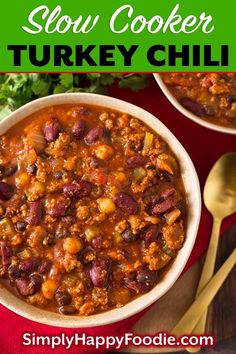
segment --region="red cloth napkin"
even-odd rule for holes
[[[181,115],[169,102],[162,93],[152,77],[149,87],[144,91],[137,93],[132,92],[129,90],[121,90],[115,87],[111,88],[110,95],[128,101],[145,109],[159,118],[176,136],[186,149],[192,159],[198,174],[202,188],[209,172],[216,160],[223,154],[227,152],[235,151],[236,147],[236,136],[215,132],[200,126]],[[26,347],[22,345],[22,335],[27,332],[39,335],[59,335],[64,332],[67,336],[76,333],[84,333],[95,336],[98,335],[121,335],[128,331],[145,312],[140,313],[126,320],[107,326],[81,330],[69,329],[64,329],[38,324],[23,318],[10,311],[2,306],[0,306],[0,349],[3,354],[22,353],[30,354],[45,353],[50,353],[53,351],[47,347]],[[196,243],[193,251],[185,269],[185,271],[204,253],[208,245],[211,229],[212,221],[211,217],[205,208],[203,208],[199,231]],[[86,348],[81,346],[70,349],[70,353],[90,354],[95,353],[105,353],[105,350],[99,350],[89,347]],[[222,234],[236,219],[236,214],[224,221],[222,229]],[[58,353],[65,353],[65,348],[61,347],[55,350]]]

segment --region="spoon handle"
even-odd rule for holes
[[[212,277],[214,273],[215,264],[218,246],[219,236],[222,220],[218,218],[214,218],[212,232],[208,249],[204,264],[201,275],[196,294],[196,297],[198,297],[202,290]],[[206,323],[207,317],[207,309],[206,309],[199,320],[192,333],[195,334],[203,334],[205,330]],[[185,349],[191,353],[195,353],[200,351],[201,347],[189,347]]]
[[[201,275],[196,294],[196,298],[202,290],[212,277],[214,273],[216,258],[218,246],[220,229],[222,221],[222,219],[218,218],[214,218],[212,232],[209,245],[203,267]]]
[[[178,338],[184,334],[191,334],[196,325],[199,319],[214,298],[217,293],[230,272],[236,264],[236,247],[228,258],[217,272],[211,279],[198,296],[175,327],[175,328],[170,332]]]

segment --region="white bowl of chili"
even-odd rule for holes
[[[162,91],[167,98],[174,107],[181,113],[186,117],[190,119],[196,123],[204,127],[215,131],[224,133],[229,134],[236,134],[236,130],[230,122],[230,118],[228,116],[228,120],[225,119],[224,123],[218,123],[217,120],[218,118],[214,117],[213,111],[211,112],[207,120],[207,115],[202,114],[198,115],[194,113],[189,109],[187,107],[193,105],[193,110],[198,108],[194,105],[198,104],[190,100],[186,101],[186,107],[176,98],[174,94],[168,86],[163,80],[160,74],[154,74],[154,77]],[[203,90],[207,90],[206,88],[202,88]],[[217,94],[216,97],[221,96]],[[199,90],[196,92],[199,94]],[[235,123],[235,118],[234,121]]]
[[[186,223],[186,235],[184,243],[174,259],[168,267],[168,271],[161,276],[158,283],[148,292],[135,298],[122,307],[111,309],[107,311],[87,316],[75,315],[66,316],[43,308],[35,307],[25,302],[22,297],[17,296],[10,291],[4,284],[0,282],[0,300],[2,304],[11,310],[24,317],[37,322],[53,326],[73,328],[80,328],[107,325],[122,320],[131,316],[151,305],[168,291],[178,278],[183,270],[188,260],[193,248],[197,234],[201,212],[201,196],[198,178],[192,162],[189,156],[183,147],[172,133],[156,117],[144,110],[132,104],[113,98],[100,95],[84,93],[72,93],[68,94],[60,94],[39,99],[27,104],[16,111],[0,123],[0,134],[2,135],[6,133],[13,127],[27,117],[32,116],[31,122],[37,117],[38,111],[53,106],[57,108],[61,105],[82,105],[97,106],[103,109],[113,110],[117,112],[121,112],[136,118],[142,122],[150,129],[165,141],[177,158],[179,163],[182,178],[186,195],[187,210]],[[66,247],[71,247],[68,243]]]

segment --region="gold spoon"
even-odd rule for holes
[[[196,295],[197,298],[200,293],[214,274],[214,270],[221,224],[224,218],[230,215],[236,211],[236,153],[227,153],[218,160],[213,167],[208,177],[205,185],[203,197],[204,197],[204,202],[207,208],[211,213],[213,217],[213,227],[210,241],[206,257]],[[192,328],[189,332],[189,328],[182,326],[181,333],[191,333],[200,334],[204,333],[207,315],[207,309],[201,317],[195,328]],[[202,348],[196,347],[188,347],[187,350],[193,353],[198,351]]]
[[[209,305],[214,298],[217,293],[236,263],[236,247],[228,258],[217,272],[211,279],[200,293],[199,295],[195,300],[182,318],[179,322],[171,332],[173,334],[178,338],[187,332],[182,333],[182,329],[185,328],[189,331],[187,333],[191,333],[191,332],[195,327],[199,319],[206,310]]]

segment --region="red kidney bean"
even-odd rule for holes
[[[98,237],[93,238],[91,242],[93,248],[96,249],[102,249],[102,239],[99,235]]]
[[[4,182],[0,182],[0,199],[4,201],[10,200],[14,193],[14,187]]]
[[[85,107],[76,107],[72,112],[72,118],[77,118],[81,116],[86,116],[91,112]]]
[[[152,285],[156,282],[157,278],[157,271],[144,270],[140,270],[137,272],[137,276],[136,278],[138,282],[145,283],[150,283]]]
[[[152,211],[153,215],[157,215],[162,214],[166,212],[175,207],[177,200],[175,196],[171,196],[166,199],[166,200],[158,202],[153,208]]]
[[[147,160],[145,156],[141,155],[138,155],[131,157],[127,160],[127,164],[129,168],[134,168],[139,167],[145,165],[145,164]]]
[[[28,273],[32,272],[37,269],[37,268],[39,264],[39,260],[34,258],[30,258],[32,259],[24,260],[20,261],[19,266],[20,271],[25,272],[23,273]]]
[[[52,261],[50,260],[45,260],[39,265],[38,270],[38,271],[40,274],[44,274],[48,272],[49,272],[52,266]]]
[[[124,278],[124,282],[125,286],[134,291],[138,294],[143,293],[145,293],[149,291],[151,287],[151,284],[143,282],[139,282],[131,279],[129,278]]]
[[[54,141],[58,138],[60,130],[61,129],[59,121],[55,118],[52,118],[50,121],[46,122],[44,129],[44,134],[47,141],[50,142]]]
[[[24,278],[20,278],[15,280],[16,287],[19,293],[23,296],[28,296],[32,295],[36,292],[35,288],[33,284],[29,279]]]
[[[138,238],[131,232],[132,231],[128,229],[126,230],[122,233],[122,235],[123,239],[127,242],[131,242],[136,240]]]
[[[71,315],[76,313],[77,311],[75,307],[71,305],[66,305],[68,306],[62,306],[59,308],[59,312],[64,315]]]
[[[0,179],[4,178],[5,168],[4,166],[0,164]]]
[[[171,188],[168,188],[164,191],[161,193],[161,198],[166,199],[170,196],[176,193],[176,190],[174,188],[170,187]]]
[[[3,266],[7,266],[10,262],[10,259],[12,255],[12,251],[10,247],[9,247],[5,241],[1,241],[0,244],[0,253],[2,260],[2,264]]]
[[[144,232],[144,237],[145,243],[148,247],[152,242],[155,242],[158,238],[159,234],[158,233],[158,229],[157,225],[151,225],[146,228]]]
[[[63,290],[57,290],[55,294],[55,298],[57,302],[58,305],[61,306],[70,305],[71,301],[72,301],[72,297],[71,296],[67,291]]]
[[[138,213],[140,209],[138,203],[129,195],[123,192],[122,192],[115,195],[114,200],[115,204],[119,207],[126,213],[130,215]]]
[[[21,272],[18,266],[19,265],[10,265],[8,268],[8,274],[10,278],[10,279],[14,280],[21,277]]]
[[[44,210],[43,205],[40,201],[33,201],[35,202],[30,202],[28,203],[29,207],[26,220],[30,225],[34,226],[39,225],[43,217]]]
[[[86,125],[86,122],[82,119],[80,119],[76,121],[72,128],[72,133],[78,140],[82,140],[84,137]]]
[[[180,101],[181,105],[185,107],[186,109],[199,116],[203,116],[206,115],[206,111],[205,107],[204,107],[200,104],[195,101],[192,100],[186,97],[187,98],[182,98]]]
[[[4,175],[7,177],[11,176],[16,173],[17,169],[18,169],[17,165],[13,166],[12,166],[5,169],[5,171]]]
[[[98,126],[91,128],[90,130],[87,134],[85,138],[85,142],[90,145],[91,144],[95,143],[96,141],[101,139],[103,137],[104,133],[104,131],[102,127]]]
[[[53,199],[53,203],[49,203],[47,206],[47,212],[50,216],[54,218],[58,218],[64,215],[68,209],[71,203],[71,198],[61,196],[56,199]]]
[[[108,283],[109,275],[109,261],[104,259],[100,259],[93,261],[92,266],[90,270],[90,277],[94,286],[97,287],[101,288],[102,287],[107,287]]]
[[[82,181],[78,182],[74,181],[70,183],[68,183],[66,184],[63,189],[63,193],[68,196],[76,196],[81,198],[84,197],[88,196],[91,193],[92,189],[92,185],[90,182],[84,181]]]

